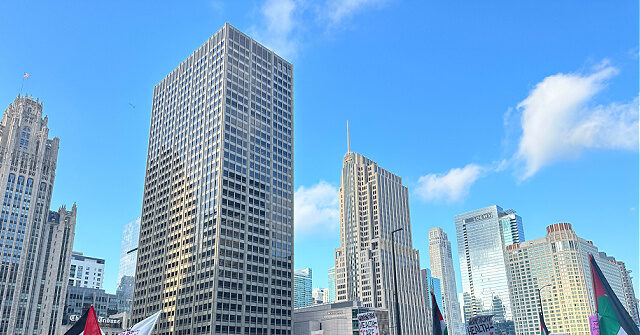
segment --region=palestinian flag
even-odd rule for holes
[[[540,328],[540,334],[543,335],[548,335],[550,334],[544,321],[543,315],[542,312],[539,312]]]
[[[448,329],[438,306],[433,290],[431,293],[432,307],[432,317],[433,327],[432,327],[434,335],[448,335]]]
[[[64,335],[102,335],[93,306],[92,305],[82,316]]]
[[[600,268],[597,264],[593,255],[590,255],[591,274],[596,305],[597,312],[599,316],[599,327],[601,335],[638,335],[640,332],[630,316],[618,299],[608,283]]]

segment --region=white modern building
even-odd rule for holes
[[[104,278],[104,273],[105,261],[104,259],[87,256],[80,252],[73,251],[71,257],[71,264],[69,274],[69,285],[88,288],[102,289],[102,286]]]
[[[314,288],[312,291],[313,304],[318,304],[327,303],[331,302],[329,299],[329,289],[327,288]]]
[[[465,322],[476,315],[494,315],[495,326],[498,330],[510,335],[515,334],[509,290],[505,252],[506,247],[524,240],[522,220],[513,210],[504,210],[500,207],[495,205],[454,216],[455,220],[459,260],[464,300],[464,314]]]
[[[412,248],[412,240],[408,190],[403,184],[400,177],[380,167],[370,159],[349,150],[344,156],[340,192],[340,248],[336,250],[336,289],[337,301],[360,301],[364,307],[389,309],[391,334],[427,334],[426,315],[426,308],[422,286],[418,251]],[[393,266],[394,260],[393,255],[395,249],[398,282],[394,283]],[[399,311],[395,308],[394,287],[396,283],[398,288]],[[396,310],[399,314],[401,332],[396,327]],[[394,240],[392,243],[392,230],[403,229],[394,233]]]
[[[295,309],[293,316],[294,322],[293,331],[293,335],[360,335],[357,315],[362,313],[375,312],[380,335],[389,335],[389,314],[387,310],[383,308],[376,308],[364,307],[361,303],[353,301],[340,302],[316,305]],[[410,331],[403,334],[414,334]]]
[[[293,299],[293,65],[230,25],[226,24],[154,87],[148,150],[131,322],[136,323],[162,309],[155,331],[159,334],[291,334]]]
[[[49,211],[54,183],[59,145],[59,138],[49,139],[48,117],[43,117],[43,106],[40,101],[28,96],[19,96],[7,108],[0,123],[0,184],[4,190],[3,208],[0,215],[0,335],[29,334],[57,334],[62,320],[62,312],[68,283],[67,279],[76,223],[76,205],[69,211],[63,206],[57,212]]]

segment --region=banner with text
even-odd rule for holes
[[[360,335],[379,335],[379,331],[377,319],[375,312],[371,312],[361,313],[357,315],[358,320],[359,324]]]
[[[467,324],[467,335],[495,335],[496,333],[493,323],[492,319],[494,315],[488,315],[486,316],[478,316],[471,318]]]

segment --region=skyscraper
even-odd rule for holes
[[[508,334],[514,334],[512,310],[509,293],[509,286],[504,255],[506,246],[521,242],[524,238],[522,219],[512,210],[505,211],[500,207],[495,205],[455,216],[456,232],[464,298],[464,317],[467,322],[472,316],[493,314],[498,329]]]
[[[294,285],[293,289],[294,297],[294,308],[299,308],[309,306],[313,304],[312,289],[312,270],[309,268],[303,268],[305,269],[294,270]]]
[[[464,332],[458,302],[455,274],[453,265],[451,244],[445,232],[439,227],[429,229],[429,234],[428,241],[431,272],[431,276],[440,280],[441,295],[442,299],[438,303],[442,310],[444,319],[448,326],[457,333],[463,334]]]
[[[397,282],[400,306],[399,311],[402,333],[427,334],[426,317],[426,308],[422,289],[418,251],[412,248],[412,241],[408,191],[399,176],[381,168],[373,161],[359,154],[350,151],[344,156],[340,192],[340,248],[336,250],[336,287],[337,301],[361,301],[364,307],[388,308],[392,333],[397,335],[394,292],[392,231],[403,228],[394,235],[397,267]]]
[[[326,302],[335,302],[336,300],[336,271],[335,267],[333,267],[328,270],[328,298],[327,296],[328,301]]]
[[[291,334],[293,261],[293,68],[291,64],[231,26],[227,23],[154,88],[149,142],[132,315],[132,322],[136,323],[160,309],[164,311],[156,326],[158,334]]]
[[[136,220],[130,222],[124,226],[122,238],[119,268],[116,294],[120,301],[119,311],[130,311],[132,298],[133,298],[134,281],[137,255],[137,251],[140,229],[140,224],[141,220],[139,216]]]
[[[557,223],[547,227],[545,237],[516,244],[507,247],[506,258],[510,283],[510,292],[513,304],[512,309],[514,313],[515,326],[518,334],[539,334],[539,322],[538,311],[541,307],[536,293],[539,288],[546,326],[552,333],[589,334],[589,316],[595,314],[590,267],[584,260],[593,255],[615,294],[633,318],[637,318],[637,308],[626,299],[628,293],[625,287],[625,282],[630,280],[626,271],[620,271],[624,266],[623,262],[618,261],[602,252],[590,241],[578,237],[569,223]]]
[[[23,97],[18,96],[4,113],[0,126],[0,185],[4,185],[5,193],[0,221],[0,250],[2,250],[0,268],[0,334],[56,334],[62,318],[62,310],[67,287],[71,252],[74,237],[76,210],[75,204],[70,212],[63,207],[57,212],[49,212],[56,170],[59,138],[48,138],[47,116],[43,118],[43,105],[29,96]]]

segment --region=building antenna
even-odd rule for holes
[[[351,152],[350,149],[350,143],[349,126],[349,120],[347,120],[347,141],[348,151],[346,152],[350,153]]]

